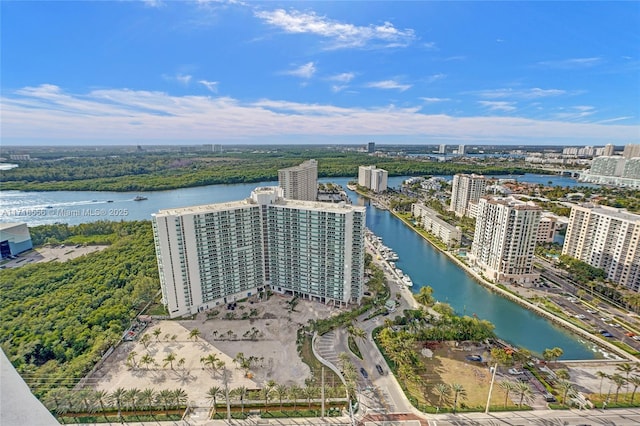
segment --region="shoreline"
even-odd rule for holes
[[[620,357],[624,360],[635,362],[640,362],[640,358],[634,356],[628,353],[609,342],[602,340],[588,332],[562,319],[526,300],[510,292],[500,288],[481,277],[478,273],[451,253],[442,249],[432,242],[431,240],[415,230],[413,226],[391,209],[377,197],[373,197],[369,194],[365,194],[356,190],[357,194],[385,206],[391,214],[415,232],[426,241],[434,248],[451,260],[476,282],[491,291],[533,312],[542,317],[547,319],[560,326],[610,352]],[[577,360],[566,360],[569,361],[579,361]]]

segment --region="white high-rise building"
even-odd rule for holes
[[[318,183],[317,161],[313,159],[304,162],[299,165],[279,170],[278,175],[279,186],[283,189],[284,194],[284,198],[295,200],[315,201],[317,197]]]
[[[612,144],[607,144],[606,146],[605,144],[604,150],[602,154],[604,156],[613,156],[615,153],[615,146]]]
[[[532,203],[525,203],[511,197],[480,197],[478,204],[478,213],[474,237],[469,258],[474,265],[480,268],[486,277],[496,282],[509,283],[517,283],[529,285],[539,279],[539,274],[533,272],[533,262],[537,233],[540,220],[541,209]]]
[[[450,210],[455,212],[456,216],[463,216],[467,215],[468,203],[478,201],[480,197],[486,193],[487,179],[482,175],[470,174],[457,174],[453,176],[452,189],[452,193],[450,206]]]
[[[463,156],[466,154],[466,150],[465,145],[459,145],[458,149],[457,154]]]
[[[562,253],[583,261],[597,268],[604,269],[609,280],[635,291],[640,291],[640,215],[630,213],[624,210],[611,207],[588,204],[573,206],[563,248]]]
[[[163,301],[171,317],[189,315],[256,294],[268,287],[273,291],[330,304],[342,305],[361,302],[364,291],[364,255],[365,207],[284,199],[280,187],[261,187],[254,190],[249,198],[241,201],[163,210],[153,215],[153,228]]]
[[[383,192],[387,189],[388,173],[385,169],[378,169],[373,165],[370,166],[359,166],[358,175],[358,184],[373,191],[378,193]]]
[[[441,154],[445,154],[446,152],[446,145],[444,144],[440,144],[439,146],[438,153]]]
[[[623,153],[623,157],[627,158],[628,159],[633,158],[640,157],[640,144],[626,144],[624,148]]]

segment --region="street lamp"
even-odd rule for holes
[[[485,415],[489,413],[490,401],[495,378],[497,370],[498,365],[497,363],[492,367],[491,367],[490,371],[492,371],[492,376],[490,384],[485,411]]]

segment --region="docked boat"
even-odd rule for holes
[[[408,287],[412,287],[413,285],[413,283],[411,279],[408,275],[405,275],[402,279],[402,284],[407,286]]]
[[[134,198],[134,201],[140,201],[147,200],[148,198],[144,196],[139,195]]]

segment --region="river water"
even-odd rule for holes
[[[562,359],[591,359],[601,356],[590,344],[584,342],[545,319],[489,291],[477,283],[454,263],[388,212],[367,206],[367,226],[400,256],[397,266],[411,276],[414,283],[413,290],[417,292],[421,286],[430,285],[434,290],[434,297],[439,301],[448,303],[459,313],[488,320],[496,326],[496,334],[501,338],[515,345],[524,347],[540,355],[545,348],[560,347],[565,351]],[[163,191],[148,192],[143,194],[131,193],[83,191],[31,192],[3,191],[0,196],[0,222],[25,222],[31,225],[60,222],[74,224],[103,220],[149,220],[151,215],[161,209],[237,200],[249,196],[254,187],[277,185],[276,181],[249,184],[219,185]],[[518,175],[518,181],[525,182],[531,176],[531,181],[547,184],[549,180],[560,186],[577,186],[573,179],[555,176]],[[320,181],[341,184],[346,190],[346,183],[353,178],[320,179]],[[405,177],[394,177],[389,179],[389,187],[397,187]],[[354,203],[369,205],[367,201],[348,191]],[[144,195],[148,199],[143,201],[133,201],[137,195]]]

